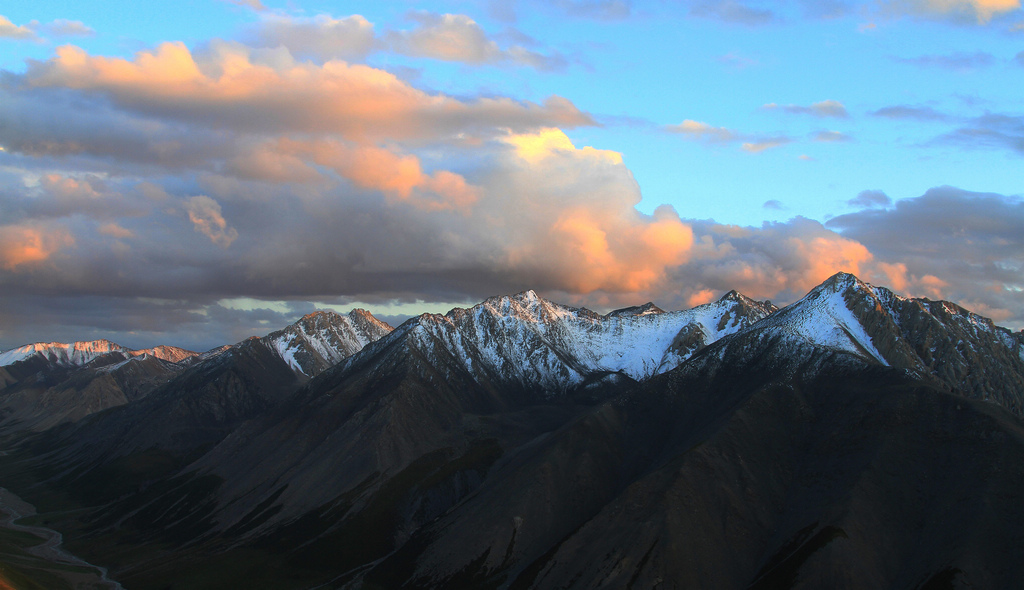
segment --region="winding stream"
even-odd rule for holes
[[[120,583],[110,579],[106,568],[89,563],[69,553],[62,548],[62,534],[49,528],[16,524],[18,519],[36,514],[35,507],[23,500],[12,492],[4,488],[0,488],[0,512],[4,513],[0,518],[0,526],[16,531],[26,532],[44,538],[43,542],[39,545],[25,549],[29,553],[53,563],[90,568],[97,571],[101,582],[112,590],[124,590]]]

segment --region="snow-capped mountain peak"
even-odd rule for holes
[[[552,394],[579,386],[603,375],[621,375],[638,380],[672,369],[707,344],[750,325],[774,311],[773,306],[740,296],[682,311],[666,312],[652,303],[621,309],[602,315],[588,309],[564,306],[541,298],[531,290],[512,295],[492,297],[471,308],[455,308],[443,316],[430,314],[421,315],[392,338],[406,338],[428,358],[441,354],[458,360],[466,371],[480,379],[513,383],[542,389]]]
[[[306,315],[292,325],[260,339],[279,355],[293,370],[308,376],[316,375],[392,331],[392,327],[376,318],[366,310],[356,309],[345,315],[327,310],[317,311]]]
[[[163,345],[147,349],[133,350],[105,339],[90,341],[81,341],[68,343],[54,342],[42,342],[25,345],[0,354],[0,366],[5,366],[37,357],[59,366],[84,366],[98,358],[114,353],[121,353],[126,359],[147,354],[165,361],[176,363],[198,355],[198,353],[176,347]]]

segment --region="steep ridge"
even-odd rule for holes
[[[184,369],[186,365],[199,357],[198,353],[171,346],[159,346],[151,349],[133,350],[105,340],[87,342],[31,344],[5,352],[0,357],[2,364],[0,378],[0,432],[7,434],[25,430],[40,431],[64,422],[75,421],[95,412],[139,399]]]
[[[191,366],[204,363],[220,366],[224,359],[214,360],[224,353],[252,343],[221,347],[201,354],[176,347],[163,345],[151,348],[133,350],[105,340],[87,342],[30,344],[0,354],[0,432],[40,431],[64,422],[75,422],[90,414],[139,399],[162,386]],[[391,331],[391,327],[364,310],[354,310],[345,316],[332,312],[317,312],[309,314],[293,324],[259,339],[272,355],[279,357],[298,375],[300,382],[320,372]],[[210,376],[216,373],[199,369],[198,373]],[[279,378],[264,374],[269,381],[276,382]]]
[[[469,309],[456,308],[445,315],[427,314],[414,318],[400,335],[429,358],[432,350],[438,349],[460,361],[467,372],[482,380],[512,383],[556,395],[582,385],[596,376],[613,374],[635,380],[641,380],[676,367],[697,350],[726,335],[737,332],[775,311],[769,303],[758,302],[732,292],[716,302],[683,311],[665,312],[651,304],[614,311],[603,316],[584,308],[567,307],[542,299],[534,291],[525,291],[515,295],[490,298]]]
[[[264,337],[263,341],[274,350],[294,370],[308,377],[314,376],[360,350],[369,343],[377,340],[392,331],[392,327],[376,318],[366,310],[356,309],[344,316],[332,311],[318,311],[305,316],[295,323],[282,330],[274,332]]]
[[[768,338],[791,344],[808,343],[821,348],[848,353],[869,361],[913,371],[942,389],[967,397],[992,401],[1021,416],[1024,406],[1024,332],[1015,333],[950,302],[900,297],[886,288],[870,285],[847,273],[838,273],[811,291],[808,295],[752,328],[744,337],[749,339]]]
[[[95,358],[82,367],[49,367],[34,373],[40,367],[30,359],[7,367],[20,376],[0,388],[0,432],[41,431],[65,422],[76,422],[93,413],[140,399],[183,370],[184,365],[146,354],[126,358],[121,351]],[[31,366],[33,372],[24,371]]]

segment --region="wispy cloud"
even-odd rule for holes
[[[742,133],[723,127],[715,127],[706,123],[693,120],[684,120],[683,123],[663,126],[664,130],[688,139],[711,144],[740,144],[741,149],[750,153],[757,153],[793,142],[792,138],[782,135],[769,136]]]
[[[56,37],[86,37],[95,35],[95,31],[80,21],[64,19],[57,19],[48,23],[42,23],[34,20],[24,25],[16,25],[5,16],[0,15],[0,39],[6,39],[24,40],[41,42],[46,40],[43,36]]]
[[[556,53],[544,54],[516,44],[502,49],[473,19],[465,15],[413,12],[409,17],[417,23],[418,27],[407,31],[391,31],[382,37],[382,43],[392,51],[406,55],[473,64],[496,64],[509,63],[529,66],[541,70],[562,70],[567,64],[566,58]]]
[[[948,144],[971,148],[983,148],[1008,149],[1024,156],[1024,116],[1019,116],[994,113],[989,113],[984,115],[965,120],[963,125],[952,131],[933,139],[933,143]]]
[[[324,62],[334,59],[361,59],[372,53],[386,52],[473,65],[519,65],[549,71],[564,70],[569,59],[554,51],[543,52],[534,49],[539,45],[536,41],[509,31],[499,35],[490,35],[472,18],[459,14],[440,14],[415,10],[406,17],[416,25],[409,29],[378,32],[373,24],[360,14],[337,18],[323,13],[311,18],[269,13],[245,33],[247,43],[269,49],[284,47],[294,56]],[[499,44],[498,37],[513,43]]]
[[[995,18],[1021,10],[1020,0],[883,0],[881,6],[882,14],[897,15],[905,15],[924,18],[948,20],[962,24],[969,24],[986,25]]]
[[[248,8],[254,11],[259,12],[267,11],[267,7],[259,0],[223,0],[229,3]]]
[[[829,99],[806,106],[793,104],[785,105],[779,105],[775,103],[770,103],[763,105],[762,109],[768,111],[779,111],[791,114],[809,115],[822,118],[846,118],[849,116],[846,108],[841,102],[835,100]]]
[[[943,121],[948,120],[952,117],[929,106],[909,105],[894,105],[881,108],[869,113],[873,116],[894,119],[905,119],[923,121]]]
[[[852,137],[839,131],[827,130],[824,130],[813,133],[811,137],[813,141],[820,142],[848,142],[853,141]]]
[[[939,68],[964,73],[972,72],[993,65],[996,61],[994,56],[988,53],[982,52],[968,53],[958,52],[944,55],[926,55],[910,58],[893,57],[894,61],[925,68]]]
[[[694,17],[715,19],[730,23],[752,26],[765,25],[776,21],[779,17],[772,10],[760,7],[751,6],[745,2],[734,0],[703,0],[691,3],[690,14]]]

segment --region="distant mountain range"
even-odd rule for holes
[[[72,552],[108,569],[125,588],[865,588],[1010,588],[1024,578],[1024,506],[1024,332],[1013,332],[949,302],[906,298],[840,273],[784,309],[734,293],[690,310],[667,312],[649,304],[602,314],[548,302],[531,291],[489,299],[471,308],[416,317],[394,329],[364,311],[311,313],[286,329],[201,354],[166,346],[135,352],[108,342],[33,344],[0,354],[0,483],[34,504]]]

